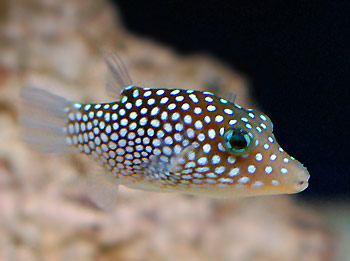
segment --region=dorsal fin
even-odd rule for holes
[[[236,94],[232,93],[227,93],[226,96],[226,98],[229,102],[234,103],[236,98]]]
[[[107,91],[108,95],[109,95],[114,98],[119,98],[120,93],[123,89],[128,87],[133,86],[133,84],[129,74],[124,64],[121,59],[118,55],[114,53],[109,52],[104,55],[106,63],[108,67],[107,83],[106,86]]]

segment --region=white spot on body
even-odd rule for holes
[[[285,168],[281,168],[281,173],[283,174],[287,174],[288,172],[289,171]]]
[[[151,112],[151,116],[156,116],[159,112],[160,111],[158,107],[156,107],[152,109]]]
[[[73,105],[75,109],[79,110],[80,109],[82,105],[77,103],[76,103]]]
[[[146,125],[148,121],[146,117],[142,118],[141,118],[139,123],[140,123],[141,126],[145,126]]]
[[[151,122],[151,124],[154,128],[158,128],[160,125],[160,124],[159,120],[155,119],[154,118]]]
[[[122,116],[124,116],[126,113],[125,109],[120,109],[119,111],[119,115]]]
[[[176,108],[176,104],[172,103],[169,105],[168,106],[169,111],[170,110],[174,110]]]
[[[198,141],[203,142],[205,139],[205,135],[202,133],[200,133],[197,137]]]
[[[256,188],[264,186],[264,183],[260,181],[255,181],[252,185],[252,187]]]
[[[153,93],[151,91],[147,91],[144,93],[144,97],[148,97]]]
[[[197,162],[198,162],[199,165],[207,165],[208,163],[208,159],[206,157],[202,157],[200,158],[199,158]]]
[[[108,142],[108,136],[104,133],[102,133],[101,136],[101,140],[106,143]]]
[[[263,157],[261,153],[257,153],[259,154],[256,154],[255,159],[258,161],[262,161]]]
[[[260,118],[264,121],[268,120],[267,119],[264,115],[260,115]]]
[[[220,123],[224,120],[223,116],[219,115],[218,114],[215,118],[215,121],[218,123]]]
[[[127,142],[125,139],[122,139],[118,141],[118,146],[121,147],[125,147]]]
[[[166,92],[163,90],[158,90],[156,93],[156,95],[160,96],[164,94]]]
[[[136,107],[140,107],[142,104],[142,99],[138,99],[137,101],[136,99],[135,105]]]
[[[216,107],[212,105],[208,105],[210,106],[207,106],[207,110],[211,112],[215,111],[216,109]]]
[[[236,162],[236,158],[233,156],[229,156],[228,161],[229,164],[234,164]]]
[[[225,170],[226,168],[223,166],[219,166],[221,167],[217,167],[215,170],[215,173],[220,174],[222,174]]]
[[[140,111],[141,114],[145,115],[148,111],[148,109],[146,108],[142,108]]]
[[[103,113],[102,111],[98,111],[96,114],[96,118],[97,116],[98,118],[102,117]]]
[[[164,104],[162,105],[166,104],[169,100],[169,98],[168,97],[164,97],[160,100],[160,104]]]
[[[172,127],[171,124],[167,123],[166,124],[165,123],[163,127],[166,132],[170,133],[172,131]]]
[[[156,99],[152,98],[148,100],[147,103],[147,104],[151,106],[155,104],[155,100]]]
[[[128,120],[124,118],[124,119],[121,120],[120,123],[122,126],[127,126],[128,124]]]
[[[221,178],[217,181],[224,183],[233,183],[233,179],[227,178]]]
[[[202,109],[200,107],[196,107],[194,110],[194,113],[198,115],[202,113]]]
[[[237,182],[243,184],[248,183],[250,179],[249,177],[244,177],[246,176],[239,178]]]
[[[214,155],[212,158],[212,164],[214,164],[215,165],[220,163],[221,159],[221,157],[217,155]]]
[[[132,108],[132,104],[130,102],[126,104],[125,107],[126,109],[130,110]]]
[[[187,129],[187,135],[189,139],[190,137],[190,139],[194,138],[195,134],[194,130],[192,128],[188,128],[190,129]]]
[[[215,130],[211,129],[209,129],[208,132],[208,137],[211,139],[215,139],[216,135],[216,134]]]
[[[201,121],[199,120],[197,120],[194,125],[197,130],[201,130],[203,127],[203,125]]]
[[[211,97],[207,96],[206,98],[205,96],[205,101],[210,103],[214,101],[213,100]]]
[[[182,110],[187,111],[190,107],[191,106],[187,103],[184,103],[181,107]]]
[[[272,185],[277,186],[279,185],[279,181],[275,180],[272,180],[271,183]]]
[[[224,109],[224,112],[229,115],[232,115],[233,113],[234,112],[230,109],[226,109],[228,108]]]
[[[190,115],[186,115],[184,118],[184,122],[187,124],[191,124],[192,122],[192,117]]]
[[[183,129],[183,125],[181,123],[177,123],[175,126],[175,130],[179,132],[181,132]]]
[[[239,174],[240,170],[239,168],[234,168],[231,170],[230,171],[228,174],[228,176],[233,177]]]
[[[266,166],[265,168],[265,172],[268,174],[270,174],[272,171],[273,170],[271,166]]]
[[[235,125],[237,122],[237,120],[230,120],[229,123],[230,126]]]
[[[215,178],[219,177],[215,174],[213,173],[210,173],[206,174],[206,177],[215,179]]]
[[[190,94],[189,97],[194,103],[198,103],[199,101],[196,95],[192,94]]]
[[[224,152],[226,151],[224,146],[221,144],[223,143],[219,143],[218,146],[218,150]]]
[[[210,153],[211,149],[211,145],[209,144],[205,144],[203,147],[203,152],[207,154]]]
[[[253,165],[249,165],[248,167],[248,171],[250,174],[254,174],[256,170],[256,167]]]
[[[184,96],[178,96],[174,99],[178,102],[182,102],[184,100]]]

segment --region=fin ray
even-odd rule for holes
[[[116,209],[118,197],[118,193],[119,183],[114,179],[110,178],[110,176],[105,174],[105,170],[98,166],[94,166],[91,171],[88,172],[86,176],[82,181],[81,186],[82,184],[82,193],[90,200],[99,208],[106,212],[111,213]]]
[[[235,103],[236,97],[237,95],[233,93],[228,93],[230,92],[226,93],[225,92],[225,97],[223,97],[231,103]]]
[[[109,53],[105,55],[105,59],[107,66],[109,70],[107,77],[107,82],[106,86],[107,92],[111,97],[118,98],[122,90],[127,87],[133,86],[133,83],[131,79],[127,69],[125,65],[117,54],[113,53]]]
[[[21,90],[20,96],[22,101],[22,105],[20,111],[19,121],[22,126],[23,139],[35,150],[43,152],[61,152],[72,151],[71,147],[66,142],[66,109],[70,108],[71,102],[64,98],[50,93],[44,90],[32,87],[26,87]]]

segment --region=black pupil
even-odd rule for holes
[[[247,141],[243,134],[239,132],[234,132],[236,133],[233,133],[229,141],[229,142],[232,147],[232,148],[240,150],[243,149],[245,149],[248,145]]]

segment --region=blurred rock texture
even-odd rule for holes
[[[333,237],[324,226],[321,220],[305,206],[299,206],[287,196],[266,197],[240,200],[218,200],[175,194],[166,194],[120,189],[117,209],[111,214],[104,213],[84,199],[84,193],[78,189],[80,177],[87,174],[100,171],[93,162],[80,155],[43,155],[30,151],[21,141],[17,122],[19,89],[27,85],[34,85],[82,102],[98,102],[111,100],[105,94],[104,88],[106,69],[99,48],[116,51],[123,57],[135,83],[157,87],[175,87],[208,90],[224,95],[224,86],[230,86],[229,92],[237,93],[237,103],[251,107],[246,80],[212,58],[201,55],[181,57],[168,48],[130,34],[122,27],[119,16],[108,1],[82,0],[1,0],[0,8],[0,260],[97,260],[101,261],[114,260],[332,260],[334,246]]]

